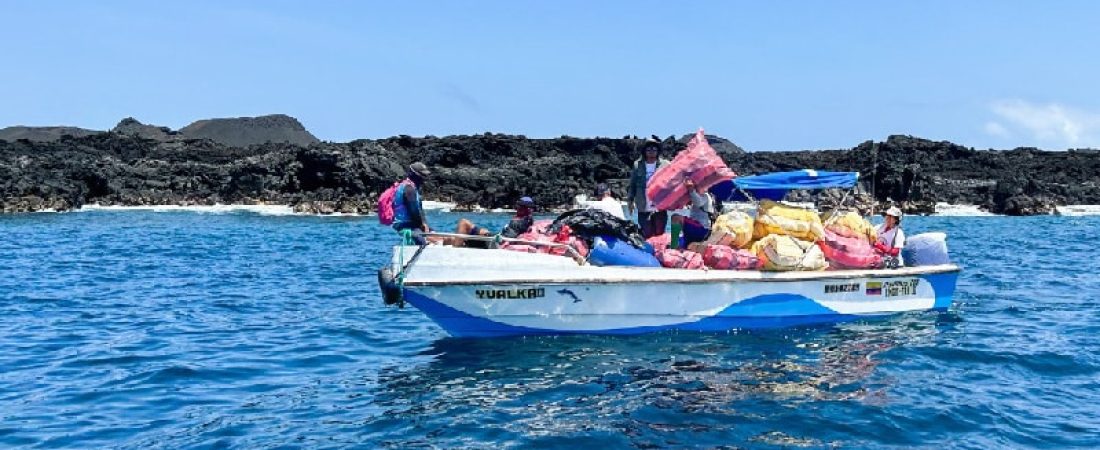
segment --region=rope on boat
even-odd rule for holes
[[[402,238],[402,244],[399,248],[398,255],[398,266],[400,269],[394,278],[395,284],[401,294],[398,303],[399,308],[404,308],[404,283],[408,271],[416,261],[427,244],[420,245],[407,264],[405,263],[404,248],[408,245],[414,244],[413,235],[411,229],[405,229],[400,231]]]

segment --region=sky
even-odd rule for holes
[[[296,117],[320,139],[334,141],[394,136],[505,133],[539,137],[575,136],[682,135],[703,128],[753,151],[846,148],[894,134],[907,134],[979,148],[1038,147],[1048,149],[1100,147],[1100,2],[1088,1],[724,1],[336,1],[0,1],[0,125],[67,125],[107,130],[125,117],[178,129],[197,119],[283,113]]]

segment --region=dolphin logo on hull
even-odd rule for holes
[[[561,289],[555,292],[557,292],[557,293],[571,297],[573,299],[573,303],[578,303],[582,301],[572,290],[568,289]]]

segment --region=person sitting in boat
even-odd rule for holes
[[[423,162],[415,162],[408,167],[406,181],[399,186],[394,198],[394,216],[393,229],[399,232],[411,230],[413,242],[418,245],[425,245],[426,241],[422,234],[431,231],[424,214],[422,199],[420,191],[426,179],[432,173]]]
[[[669,214],[665,211],[657,211],[655,207],[646,194],[647,184],[657,170],[670,163],[667,159],[659,158],[659,153],[661,145],[659,140],[654,136],[646,140],[643,146],[643,156],[634,162],[628,186],[627,201],[627,207],[630,215],[637,211],[637,218],[643,234],[647,239],[654,236],[664,234]]]
[[[697,187],[690,179],[685,181],[691,200],[691,206],[687,217],[675,214],[672,219],[672,230],[671,243],[674,248],[678,248],[681,241],[685,249],[690,244],[706,240],[710,233],[713,218],[716,212],[714,197],[704,189]],[[679,238],[681,230],[683,234],[682,242]]]
[[[610,188],[606,183],[599,183],[595,190],[595,200],[588,203],[588,208],[600,210],[604,211],[620,219],[626,220],[622,205],[619,200],[614,197]]]
[[[524,196],[516,204],[516,213],[505,226],[498,235],[505,238],[515,238],[529,230],[534,222],[533,215],[536,205],[532,198]],[[494,236],[492,232],[485,228],[477,225],[467,219],[463,218],[457,223],[456,234],[479,236]],[[457,247],[464,246],[470,248],[490,248],[492,241],[480,240],[468,240],[456,239],[452,244]]]
[[[895,268],[900,267],[903,263],[900,253],[905,244],[905,236],[900,226],[903,214],[900,209],[895,206],[888,209],[884,212],[884,223],[876,227],[877,237],[874,247],[883,257],[885,267],[890,268]]]

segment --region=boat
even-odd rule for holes
[[[457,248],[444,245],[395,245],[392,263],[378,275],[387,303],[410,303],[454,337],[489,337],[522,335],[599,334],[635,334],[669,330],[709,332],[822,324],[878,317],[910,311],[944,310],[950,307],[960,270],[955,264],[887,269],[776,272],[592,266],[570,248],[560,249],[570,257],[492,249]],[[763,179],[774,174],[734,179],[733,186],[717,187],[723,198],[782,198],[787,190],[832,187],[854,188],[858,173],[799,171]]]

